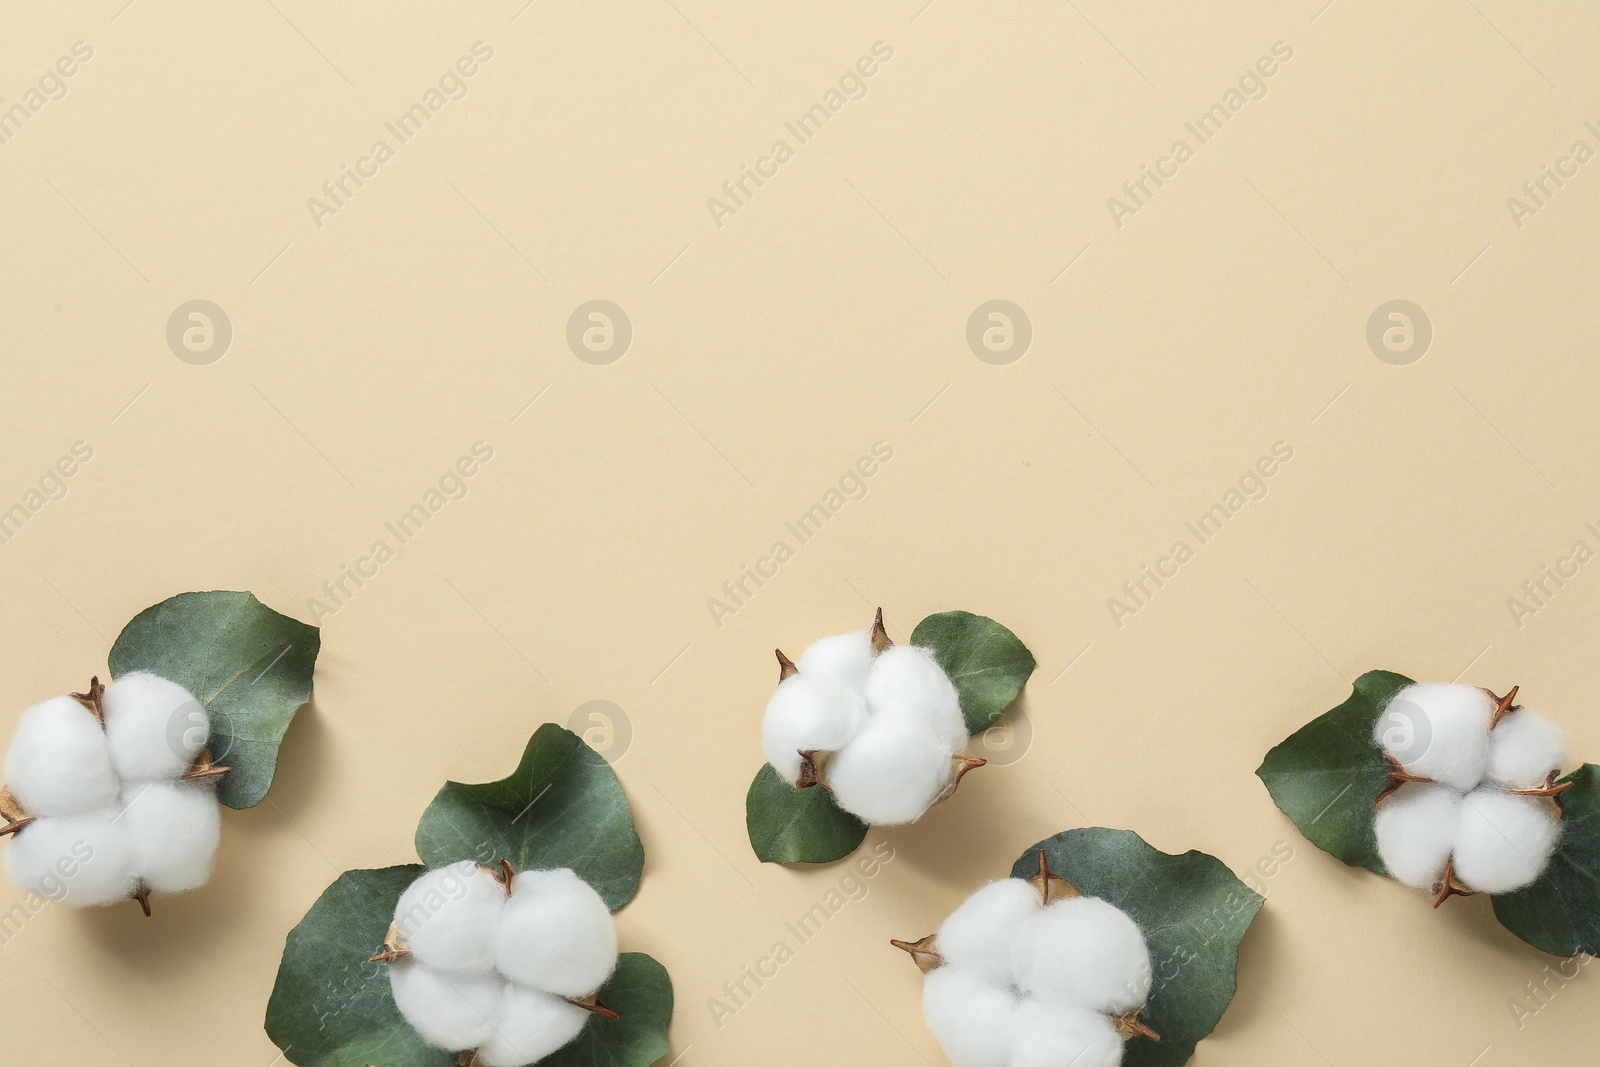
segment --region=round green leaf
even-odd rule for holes
[[[860,845],[868,830],[867,824],[839,808],[826,788],[817,786],[801,790],[784,781],[770,764],[765,764],[755,776],[746,797],[747,830],[753,851],[764,862],[831,862],[851,853]]]
[[[417,865],[345,872],[320,898],[289,936],[267,1012],[265,1029],[289,1062],[307,1067],[455,1067],[457,1054],[428,1047],[401,1016],[393,1000],[385,964],[367,962],[380,949],[401,892],[426,869]],[[648,1067],[668,1050],[667,1032],[673,1008],[673,990],[664,967],[645,953],[623,953],[613,976],[600,991],[599,1001],[619,1014],[617,1021],[592,1016],[576,1041],[541,1061],[541,1067]]]
[[[992,725],[1019,694],[1037,664],[1032,654],[1010,630],[989,618],[962,611],[950,611],[929,616],[917,625],[911,636],[911,644],[928,648],[955,684],[969,733],[976,734]]]
[[[1494,912],[1501,923],[1514,934],[1546,952],[1565,957],[1600,954],[1600,766],[1587,763],[1563,780],[1576,784],[1561,796],[1563,833],[1557,849],[1539,880],[1525,889],[1492,897]]]
[[[416,864],[343,873],[324,893],[290,933],[266,1014],[265,1030],[289,1062],[305,1067],[455,1067],[456,1055],[428,1047],[400,1014],[393,1000],[385,965],[367,960],[380,950],[401,892],[425,870]]]
[[[595,889],[614,912],[635,896],[642,875],[644,855],[627,800],[610,765],[573,732],[547,722],[530,739],[517,769],[508,778],[485,784],[446,783],[426,809],[414,835],[418,854],[431,869],[467,859],[489,867],[504,858],[517,870],[570,868]]]
[[[1212,1032],[1235,994],[1237,955],[1240,942],[1264,901],[1216,858],[1193,850],[1177,856],[1161,853],[1132,832],[1089,827],[1058,834],[1026,850],[1013,867],[1012,877],[1028,878],[1038,873],[1040,849],[1046,854],[1050,873],[1064,877],[1084,895],[1098,897],[1122,909],[1140,925],[1150,950],[1155,979],[1141,1021],[1161,1036],[1159,1041],[1136,1035],[1126,1043],[1123,1067],[1177,1067],[1189,1061],[1198,1042]]]
[[[182,685],[205,706],[210,720],[210,747],[214,761],[232,769],[218,781],[218,800],[232,808],[249,808],[261,802],[272,782],[282,740],[296,712],[310,700],[314,667],[320,647],[319,630],[267,608],[248,592],[215,591],[183,593],[142,611],[121,631],[108,656],[112,677],[143,669]]]
[[[1388,671],[1371,671],[1356,679],[1349,699],[1305,726],[1269,752],[1257,772],[1280,809],[1287,813],[1308,840],[1348,864],[1387,874],[1386,867],[1378,856],[1374,826],[1377,798],[1387,785],[1391,767],[1381,748],[1373,741],[1373,731],[1382,710],[1399,690],[1413,683],[1409,678]]]

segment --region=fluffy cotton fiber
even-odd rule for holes
[[[22,714],[5,761],[6,782],[16,800],[28,814],[38,816],[75,815],[110,806],[116,802],[120,784],[111,763],[106,737],[95,715],[71,696],[58,696],[28,709]]]
[[[1381,747],[1409,773],[1430,780],[1405,783],[1379,802],[1374,825],[1378,852],[1391,874],[1405,885],[1428,890],[1440,890],[1448,866],[1452,885],[1490,894],[1514,891],[1536,881],[1548,863],[1561,834],[1561,810],[1547,797],[1517,795],[1511,791],[1541,789],[1569,758],[1561,728],[1526,708],[1509,708],[1494,722],[1495,703],[1488,693],[1475,687],[1429,683],[1409,686],[1399,692],[1380,717],[1374,735]]]
[[[177,778],[190,768],[209,738],[209,720],[204,707],[182,686],[148,672],[132,672],[114,680],[101,697],[105,719],[104,729],[113,764],[123,782],[152,781]]]
[[[1536,881],[1545,868],[1560,835],[1560,823],[1550,802],[1542,798],[1513,795],[1493,788],[1473,790],[1465,799],[1454,843],[1454,871],[1465,885],[1484,893],[1504,893],[1520,889]]]
[[[1044,906],[1039,892],[1025,880],[1007,879],[988,884],[969,897],[937,930],[932,948],[942,962],[926,975],[923,1000],[926,1023],[956,1067],[1116,1067],[1122,1060],[1123,1042],[1113,1018],[1142,1010],[1153,979],[1149,951],[1140,927],[1120,909],[1097,897],[1068,897]]]
[[[1449,785],[1464,793],[1476,786],[1484,775],[1488,757],[1490,726],[1495,705],[1485,691],[1473,686],[1437,683],[1418,683],[1400,690],[1386,708],[1375,727],[1375,740],[1410,773]]]
[[[614,970],[619,955],[612,915],[596,891],[569,869],[513,873],[509,890],[495,873],[467,860],[420,875],[400,896],[394,916],[402,947],[411,953],[391,963],[390,980],[399,1012],[429,1044],[452,1052],[474,1049],[482,1067],[525,1067],[575,1040],[591,1014],[572,1002],[593,995]]]
[[[1464,797],[1449,786],[1433,783],[1406,783],[1378,806],[1374,823],[1379,854],[1392,876],[1407,886],[1427,891],[1440,881],[1453,850]]]
[[[514,878],[510,896],[501,914],[495,940],[495,962],[500,973],[536,989],[563,997],[584,997],[601,986],[615,967],[618,956],[618,941],[611,913],[596,891],[569,869],[523,873]]]
[[[209,726],[204,709],[182,686],[144,671],[118,677],[101,695],[104,724],[87,706],[70,696],[57,697],[28,709],[21,717],[4,763],[7,785],[30,823],[16,834],[6,853],[6,867],[19,886],[74,906],[109,905],[144,890],[170,894],[196,888],[208,880],[220,836],[220,813],[213,781],[179,781],[207,743]]]
[[[859,631],[820,639],[804,650],[794,674],[780,682],[767,707],[762,726],[762,748],[769,763],[791,785],[799,783],[803,752],[827,753],[820,777],[840,807],[873,825],[911,823],[946,793],[954,777],[953,757],[964,753],[969,737],[956,688],[929,650],[913,646],[892,646],[875,655],[868,631]]]
[[[793,786],[801,771],[802,752],[820,751],[831,752],[842,748],[859,732],[867,717],[866,703],[858,692],[845,686],[834,677],[800,673],[782,681],[771,698],[763,723],[762,742],[764,755],[779,774]]]

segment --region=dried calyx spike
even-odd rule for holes
[[[1136,1035],[1159,1041],[1161,1037],[1141,1020],[1152,978],[1148,947],[1142,933],[1130,917],[1104,900],[1083,896],[1067,879],[1050,872],[1047,855],[1041,849],[1037,874],[1027,879],[1003,879],[979,889],[931,935],[914,942],[895,940],[891,944],[908,953],[925,976],[924,1011],[930,1028],[957,1062],[1003,1062],[1042,1039],[1053,1044],[1066,1032],[1078,1045],[1053,1049],[1075,1063],[1099,1065],[1120,1062],[1122,1042]]]
[[[955,686],[927,649],[896,646],[886,629],[880,607],[869,630],[823,638],[809,647],[797,663],[778,648],[779,687],[768,706],[763,726],[763,746],[773,767],[796,788],[824,787],[840,806],[872,824],[906,823],[953,794],[964,776],[987,761],[964,754],[968,737]]]
[[[1556,783],[1567,754],[1558,728],[1516,702],[1519,686],[1500,696],[1488,689],[1462,685],[1424,683],[1410,685],[1396,693],[1379,717],[1373,735],[1389,764],[1388,780],[1376,799],[1375,833],[1380,856],[1395,879],[1430,891],[1435,909],[1454,896],[1509,892],[1536,881],[1553,851],[1565,811],[1562,795],[1576,783]],[[1531,805],[1519,799],[1545,800],[1549,804]]]

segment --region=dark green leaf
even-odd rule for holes
[[[1235,994],[1238,946],[1264,900],[1243,884],[1218,859],[1193,850],[1177,857],[1157,851],[1132,832],[1092,827],[1058,834],[1026,850],[1013,867],[1012,876],[1026,879],[1039,872],[1038,852],[1044,850],[1051,873],[1064,877],[1085,895],[1099,897],[1122,909],[1140,925],[1150,949],[1155,981],[1141,1021],[1160,1035],[1160,1042],[1136,1036],[1126,1043],[1123,1067],[1177,1067],[1189,1061],[1198,1042],[1212,1032]]]
[[[308,1067],[455,1067],[456,1055],[429,1047],[402,1018],[392,998],[386,966],[366,961],[380,951],[400,893],[425,870],[418,864],[346,872],[328,888],[290,933],[266,1015],[265,1030],[289,1062]]]
[[[645,953],[623,953],[612,979],[600,990],[599,1002],[619,1014],[617,1021],[597,1016],[590,1020],[576,1041],[537,1063],[539,1067],[648,1067],[668,1052],[668,1029],[674,1005],[673,987],[665,967]]]
[[[962,611],[950,611],[929,616],[917,625],[911,636],[911,644],[928,648],[955,684],[969,733],[976,734],[990,727],[1016,698],[1036,665],[1033,655],[1010,630],[989,618]]]
[[[1562,781],[1573,781],[1575,786],[1560,796],[1563,803],[1563,836],[1541,879],[1523,890],[1493,897],[1494,914],[1507,929],[1529,943],[1549,953],[1565,957],[1600,954],[1600,766],[1586,764]]]
[[[516,870],[570,868],[595,889],[614,912],[632,899],[639,886],[645,857],[627,800],[610,765],[575,734],[555,724],[543,724],[530,739],[517,769],[508,778],[485,784],[446,783],[422,815],[415,838],[418,854],[431,869],[467,859],[489,867],[506,858]]]
[[[405,1021],[393,1001],[385,964],[367,962],[381,947],[400,893],[425,870],[419,864],[344,873],[321,897],[290,934],[267,1012],[265,1030],[291,1063],[313,1067],[455,1067],[457,1054],[428,1047]],[[666,970],[648,954],[623,953],[613,976],[600,992],[599,1000],[620,1015],[615,1021],[593,1016],[575,1042],[540,1062],[543,1067],[646,1067],[667,1052],[667,1031],[673,1008],[673,991]]]
[[[111,649],[108,662],[113,677],[144,669],[184,686],[206,707],[210,722],[210,747],[214,761],[232,768],[218,783],[218,800],[233,808],[249,808],[263,800],[273,780],[280,746],[294,714],[311,699],[313,671],[320,646],[319,630],[269,609],[248,592],[213,591],[180,594],[141,612],[124,628]]]
[[[1377,852],[1374,824],[1377,798],[1387,784],[1390,764],[1372,737],[1378,717],[1395,693],[1413,682],[1404,676],[1386,671],[1371,671],[1357,679],[1348,700],[1305,726],[1269,752],[1257,772],[1280,809],[1287,813],[1308,840],[1350,865],[1363,866],[1382,874],[1388,873]]]
[[[818,785],[801,791],[782,779],[770,764],[765,764],[754,778],[746,797],[747,830],[753,850],[762,861],[783,863],[802,862],[820,863],[833,861],[847,855],[860,845],[868,830],[867,824],[838,807],[827,790]]]

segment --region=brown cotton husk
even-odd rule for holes
[[[410,957],[411,953],[400,931],[398,922],[392,922],[387,930],[383,944],[383,951],[370,957],[367,962],[379,962],[387,964]]]
[[[1038,873],[1026,880],[1040,895],[1043,906],[1048,906],[1056,901],[1081,896],[1080,892],[1066,878],[1050,873],[1048,865],[1048,859],[1044,849],[1038,851]]]
[[[931,934],[915,942],[910,942],[894,939],[890,940],[891,945],[908,953],[922,973],[926,974],[944,964],[943,958],[938,952],[935,945],[936,935]]]
[[[876,611],[870,634],[870,643],[874,655],[880,654],[887,649],[893,646],[894,642],[889,636],[884,625],[882,608],[878,607]]]
[[[90,685],[86,693],[73,693],[67,694],[93,713],[103,724],[104,720],[103,697],[105,688],[100,682],[97,676],[92,676]]]

